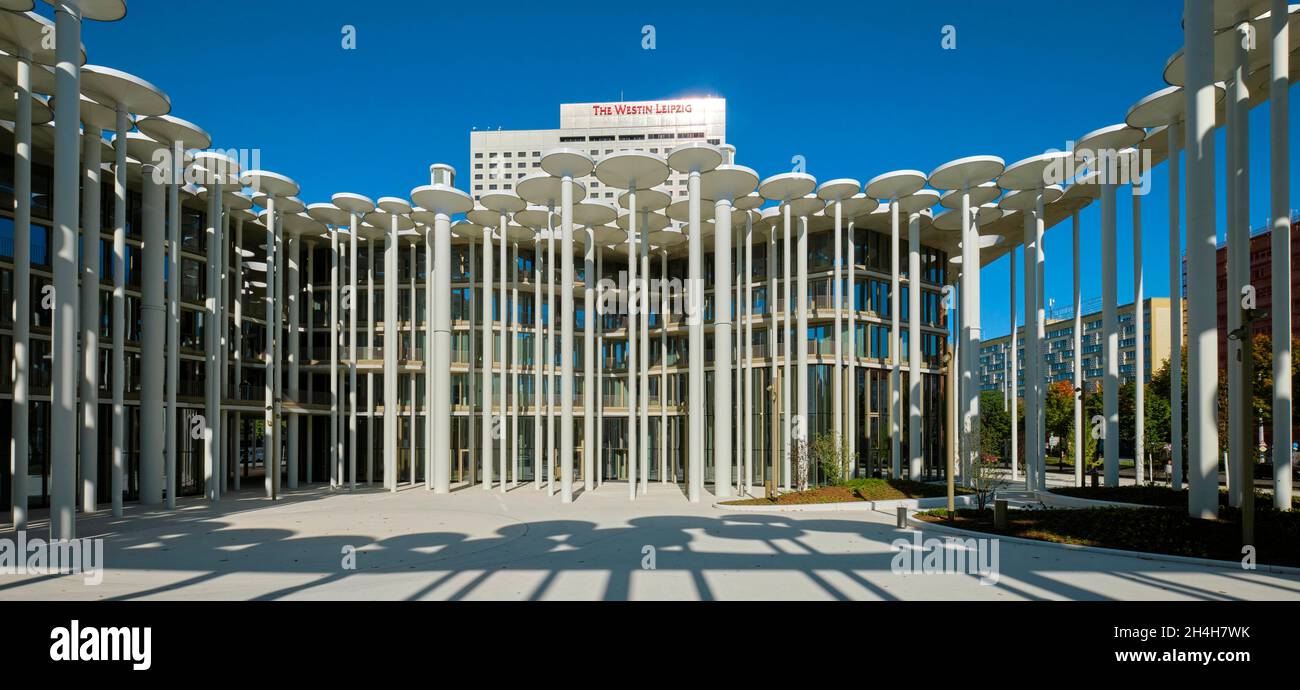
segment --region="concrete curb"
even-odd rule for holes
[[[796,505],[785,505],[729,506],[714,502],[714,508],[727,511],[764,513],[785,512],[868,512],[877,511],[893,513],[898,507],[905,507],[914,510],[925,510],[946,507],[947,497],[917,499],[900,499],[880,501],[863,501],[836,503]],[[955,497],[955,505],[959,507],[971,507],[975,501],[972,495]]]
[[[1142,560],[1157,561],[1213,567],[1247,573],[1254,572],[1262,572],[1285,575],[1300,576],[1300,567],[1279,566],[1259,563],[1254,571],[1243,570],[1239,562],[1138,551],[1053,542],[1019,537],[1013,537],[978,531],[963,529],[919,520],[909,513],[908,525],[922,531],[929,530],[975,538],[996,538],[1002,541],[1051,548],[1127,557]]]
[[[1051,507],[1074,508],[1103,508],[1107,507],[1118,508],[1155,508],[1159,506],[1089,499],[1058,494],[1050,491],[1034,491],[1035,497],[1043,504]]]

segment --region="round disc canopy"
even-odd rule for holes
[[[544,230],[549,227],[548,220],[552,215],[546,207],[542,206],[533,205],[516,213],[514,218],[517,223],[535,230]],[[554,222],[558,223],[560,219],[556,218]]]
[[[1176,122],[1182,119],[1185,108],[1185,97],[1182,86],[1168,86],[1144,97],[1129,109],[1125,121],[1129,126],[1137,128],[1151,128]]]
[[[999,157],[982,155],[960,158],[941,165],[929,174],[929,184],[936,189],[943,190],[961,189],[967,187],[972,187],[997,178],[1005,170],[1005,162]]]
[[[276,200],[276,208],[277,212],[286,213],[288,214],[305,212],[306,206],[302,200],[294,196],[281,198]],[[257,204],[260,206],[264,206],[264,204]]]
[[[690,200],[682,199],[667,206],[665,213],[668,218],[674,221],[684,223],[689,222]],[[700,204],[700,215],[701,221],[708,221],[714,218],[716,210],[714,206],[706,204]]]
[[[686,243],[688,239],[685,233],[673,228],[666,228],[649,233],[648,238],[651,243],[661,248],[670,248],[680,246]]]
[[[905,197],[901,198],[896,201],[901,212],[907,214],[917,213],[930,208],[939,203],[940,199],[940,195],[937,191],[929,189],[921,189],[914,193]]]
[[[879,175],[867,182],[864,192],[870,197],[882,201],[890,200],[913,194],[925,186],[927,179],[924,173],[914,170],[898,170]]]
[[[997,181],[998,186],[1008,190],[1034,190],[1054,184],[1064,184],[1069,161],[1072,157],[1073,153],[1057,151],[1045,153],[1026,158],[1009,166]],[[994,199],[988,199],[980,203],[986,203]]]
[[[329,202],[315,203],[308,206],[307,212],[312,218],[321,223],[331,226],[337,227],[350,225],[352,214]]]
[[[126,137],[127,153],[129,157],[152,165],[157,160],[156,156],[161,152],[165,155],[168,150],[167,146],[139,132],[129,132]]]
[[[87,126],[106,131],[113,131],[116,127],[116,112],[111,108],[105,106],[83,95],[80,99],[79,113],[81,122]],[[51,111],[57,107],[57,97],[50,97],[48,104]],[[38,124],[34,117],[33,124]],[[128,115],[128,123],[132,116]],[[37,113],[34,108],[33,115]]]
[[[325,234],[325,227],[305,213],[286,213],[283,217],[283,229],[290,234],[300,236],[320,236]]]
[[[573,206],[573,221],[586,227],[603,226],[615,221],[618,214],[617,209],[607,203],[596,201],[583,202]]]
[[[860,182],[856,180],[848,178],[841,178],[825,182],[818,186],[816,192],[819,197],[828,202],[835,201],[852,197],[860,192],[861,188]]]
[[[859,192],[850,197],[827,203],[826,214],[833,219],[837,205],[841,210],[841,220],[850,220],[864,214],[869,213],[879,206],[879,202],[869,197],[864,193]]]
[[[479,197],[478,202],[482,207],[497,214],[504,213],[514,213],[523,209],[526,207],[526,203],[516,195],[502,192],[492,192]]]
[[[519,243],[531,241],[536,233],[531,229],[517,224],[509,223],[506,229],[506,239],[511,242],[515,243]]]
[[[372,211],[376,208],[374,202],[370,199],[362,195],[351,193],[336,193],[331,198],[331,202],[340,209],[352,213],[364,214]]]
[[[0,47],[14,57],[20,52],[20,48],[28,51],[34,64],[54,66],[57,58],[54,42],[47,38],[54,35],[54,22],[32,11],[33,3],[29,0],[0,0],[0,9],[11,10],[0,14]],[[80,66],[85,64],[85,49],[83,44],[80,51]],[[33,87],[36,87],[36,70],[33,68]],[[5,70],[8,76],[16,73],[12,71]]]
[[[755,192],[750,193],[737,199],[733,203],[734,207],[743,210],[754,210],[760,208],[765,202],[762,196]]]
[[[136,125],[139,130],[154,139],[168,145],[179,143],[184,147],[190,149],[205,149],[210,147],[212,143],[212,137],[199,126],[185,120],[169,115],[149,117],[137,121]]]
[[[115,22],[125,17],[127,11],[124,0],[76,0],[83,19],[106,22]],[[45,0],[48,4],[55,5],[60,4],[55,0]]]
[[[466,219],[473,223],[487,227],[497,227],[501,220],[501,214],[497,212],[479,206],[466,213]]]
[[[1076,142],[1075,149],[1076,157],[1082,156],[1087,159],[1088,154],[1095,154],[1101,150],[1116,152],[1135,146],[1142,141],[1145,133],[1141,130],[1122,123],[1101,128],[1085,135]]]
[[[636,209],[640,211],[656,211],[667,208],[672,202],[672,197],[667,193],[653,189],[635,190],[636,202]],[[630,190],[619,195],[618,200],[618,207],[627,211],[630,207],[632,194]]]
[[[972,207],[981,205],[995,201],[1002,194],[1002,189],[994,182],[990,181],[969,189],[969,202]],[[947,209],[960,208],[962,203],[962,190],[948,190],[940,195],[939,204]]]
[[[300,187],[296,182],[286,176],[273,172],[261,170],[254,170],[243,173],[241,177],[245,184],[256,192],[261,192],[267,195],[277,197],[290,197],[299,193]]]
[[[542,170],[548,174],[558,178],[568,177],[577,179],[589,175],[595,167],[591,158],[584,152],[571,148],[557,148],[545,152],[540,162]]]
[[[670,225],[669,219],[662,214],[650,212],[637,214],[636,221],[636,228],[638,233],[654,232],[662,229]],[[629,219],[633,216],[629,212],[619,216],[617,220],[617,226],[625,232],[629,231]]]
[[[193,168],[201,173],[199,182],[204,185],[220,184],[225,185],[242,187],[239,163],[225,154],[214,151],[199,151],[194,154],[193,161]],[[297,193],[296,189],[293,194]]]
[[[18,95],[15,88],[7,85],[0,89],[0,118],[13,122],[17,120],[18,102]],[[33,125],[50,123],[53,119],[53,112],[50,106],[40,96],[33,93],[30,98],[32,122]]]
[[[702,173],[709,172],[722,164],[724,158],[721,150],[716,146],[703,142],[689,142],[674,147],[669,153],[667,159],[668,165],[678,172],[687,173],[697,172]]]
[[[473,208],[473,202],[470,196],[463,191],[453,187],[439,184],[422,186],[413,189],[410,195],[413,201],[422,208],[438,213],[453,215],[467,212]]]
[[[759,194],[769,201],[785,202],[803,197],[812,193],[816,187],[816,179],[811,175],[800,172],[790,172],[772,176],[762,181],[759,186]]]
[[[404,215],[408,214],[413,210],[410,204],[406,199],[395,197],[381,197],[377,202],[377,208],[383,212],[392,215]]]
[[[1067,200],[1078,198],[1085,199],[1090,203],[1095,200],[1100,198],[1101,188],[1098,182],[1100,175],[1095,170],[1083,176],[1067,187],[1064,191],[1063,198]]]
[[[647,189],[661,185],[668,178],[669,170],[667,163],[661,156],[642,151],[619,151],[604,157],[595,165],[595,174],[602,184],[619,189]]]
[[[758,181],[758,174],[748,167],[736,165],[721,165],[708,172],[701,175],[700,187],[702,198],[710,200],[729,200],[734,202],[737,198],[742,198],[754,191]]]
[[[815,194],[808,194],[804,196],[787,202],[792,216],[799,217],[805,217],[810,216],[824,208],[825,202]]]
[[[485,229],[481,226],[466,220],[462,220],[455,223],[451,226],[451,231],[456,237],[466,239],[482,239]]]
[[[233,211],[248,211],[254,206],[251,198],[237,191],[227,191],[223,193],[223,204],[226,209]]]
[[[564,181],[545,172],[529,174],[516,184],[515,190],[519,197],[528,203],[551,207],[557,207],[561,204]],[[574,203],[582,202],[586,195],[586,191],[582,184],[575,181],[570,181],[573,186],[572,199]]]
[[[31,71],[31,90],[36,93],[53,94],[56,90],[55,73],[49,68],[34,62]],[[0,77],[6,82],[16,85],[16,78],[18,59],[8,52],[0,52]],[[3,39],[0,39],[0,50],[3,50]]]
[[[393,222],[396,220],[398,232],[402,231],[409,230],[414,228],[414,223],[407,215],[390,213],[381,209],[365,215],[365,219],[367,223],[383,230],[387,232],[391,232]]]
[[[625,232],[616,227],[608,225],[604,225],[588,229],[594,236],[594,241],[596,245],[607,246],[626,242],[627,236]]]
[[[1030,211],[1036,209],[1039,190],[1017,190],[1009,192],[1003,196],[999,203],[999,207],[1006,211]],[[1052,185],[1042,189],[1043,204],[1045,206],[1054,202],[1062,196],[1063,190],[1059,185]]]
[[[116,108],[120,107],[130,113],[140,116],[158,116],[166,114],[171,110],[170,99],[159,89],[150,83],[136,76],[111,68],[95,65],[87,65],[81,68],[81,87],[84,94],[101,103]]]

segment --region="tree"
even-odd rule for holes
[[[1075,395],[1072,383],[1068,381],[1057,381],[1048,385],[1044,409],[1046,431],[1049,437],[1055,436],[1061,439],[1059,448],[1064,456],[1073,432],[1073,404]]]
[[[1009,453],[1010,423],[1010,417],[1006,409],[1005,399],[1002,393],[998,391],[982,391],[980,397],[981,441],[981,454],[986,455],[992,455],[1000,458]]]
[[[828,484],[837,486],[843,484],[847,478],[849,470],[856,465],[857,454],[848,452],[847,442],[843,437],[828,433],[819,435],[814,439],[809,449],[810,455],[820,471],[823,481]]]

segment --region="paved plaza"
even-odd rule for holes
[[[337,494],[322,486],[293,492],[274,504],[253,489],[214,504],[198,499],[181,499],[178,513],[148,511],[132,504],[121,519],[105,511],[79,520],[80,536],[105,539],[103,583],[88,587],[80,576],[0,576],[0,600],[30,599],[179,600],[901,600],[1209,600],[1300,599],[1300,577],[1002,542],[998,583],[984,586],[976,575],[893,575],[891,541],[912,535],[896,528],[892,511],[738,513],[688,501],[678,486],[651,484],[648,495],[629,503],[626,484],[608,484],[565,505],[526,484],[504,494],[468,486],[437,497],[420,486],[392,494],[377,489]],[[45,536],[49,527],[37,512],[28,536]],[[345,547],[356,547],[356,569],[343,568]],[[3,524],[0,538],[14,538],[11,525]]]

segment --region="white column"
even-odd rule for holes
[[[433,387],[434,345],[434,321],[435,303],[434,299],[435,265],[433,229],[423,225],[426,274],[425,279],[425,295],[426,301],[425,324],[424,382],[425,398],[424,406],[425,450],[425,491],[433,491],[436,459],[436,451],[441,450],[444,455],[447,450],[435,448],[433,407],[436,393]]]
[[[115,204],[113,246],[112,338],[113,346],[111,366],[112,422],[112,455],[110,488],[113,516],[121,516],[123,511],[122,498],[125,467],[125,409],[124,402],[125,380],[125,280],[126,258],[125,236],[127,192],[126,141],[131,126],[127,112],[119,105],[116,110],[115,149],[116,158],[114,167],[115,187]],[[208,420],[210,427],[216,413],[210,410]]]
[[[14,369],[10,458],[11,480],[11,521],[16,531],[27,530],[28,463],[30,451],[29,432],[30,404],[30,367],[31,281],[30,247],[32,130],[31,95],[31,54],[26,48],[18,47],[16,79],[17,91],[17,111],[15,127],[15,176],[14,249],[13,254],[14,276],[14,315],[13,348]]]
[[[697,170],[691,170],[688,180],[688,218],[689,222],[688,249],[690,307],[688,311],[688,351],[689,357],[688,378],[689,432],[688,452],[690,466],[689,473],[688,498],[693,504],[700,501],[704,483],[705,441],[705,392],[703,311],[704,307],[703,248],[700,200],[701,173]],[[726,461],[717,461],[714,466],[722,465]]]
[[[451,363],[451,321],[450,316],[451,286],[451,244],[450,217],[444,213],[438,213],[435,218],[434,233],[434,262],[433,266],[434,298],[430,305],[434,335],[432,354],[432,377],[433,397],[430,409],[433,417],[433,435],[430,443],[434,451],[433,458],[434,492],[440,494],[450,493],[450,455],[451,389],[450,371]]]
[[[777,354],[778,350],[777,337],[777,296],[775,263],[776,257],[776,229],[774,223],[768,227],[767,263],[768,348],[766,354],[769,364],[768,386],[775,386],[778,371]],[[772,426],[772,415],[780,414],[773,402],[772,391],[764,390],[763,394],[767,403],[768,416],[767,423],[763,426],[764,432]],[[771,462],[765,458],[761,463],[765,469],[761,476],[779,483],[780,478],[769,478],[767,468],[771,466]],[[778,448],[768,447],[768,454],[778,453]]]
[[[546,378],[545,401],[546,413],[545,444],[545,465],[547,485],[546,490],[548,496],[553,495],[555,490],[554,486],[556,463],[556,443],[555,406],[557,399],[557,382],[555,372],[555,330],[557,306],[555,296],[555,243],[554,210],[550,207],[547,214],[548,223],[546,276],[547,300],[546,337],[544,352]]]
[[[783,238],[783,259],[784,279],[783,292],[784,300],[781,329],[785,337],[784,356],[784,375],[782,379],[782,408],[784,452],[782,458],[782,471],[781,484],[783,489],[789,491],[792,479],[791,464],[793,448],[792,429],[792,397],[794,374],[793,366],[795,358],[792,352],[792,344],[794,333],[791,322],[793,304],[792,289],[793,276],[791,270],[792,253],[791,240],[791,211],[788,201],[783,206],[784,233]],[[774,340],[773,349],[777,345]]]
[[[920,236],[921,214],[912,212],[909,217],[909,345],[908,349],[909,423],[909,478],[916,481],[921,479],[924,468],[924,459],[922,439],[922,378],[921,295],[922,289],[920,248],[921,244]]]
[[[1072,349],[1074,360],[1072,368],[1074,454],[1075,484],[1079,487],[1084,486],[1084,474],[1083,469],[1085,461],[1084,450],[1083,405],[1082,390],[1084,380],[1083,371],[1082,338],[1083,328],[1081,294],[1080,245],[1080,222],[1079,213],[1076,209],[1072,218],[1072,259],[1073,267],[1072,276],[1073,316],[1072,339]],[[1172,251],[1176,256],[1177,251],[1176,247]]]
[[[366,359],[374,361],[375,357],[375,239],[371,238],[366,241]],[[366,486],[373,484],[375,480],[375,373],[367,370],[366,375]]]
[[[1174,118],[1167,127],[1169,153],[1168,162],[1169,184],[1169,279],[1171,304],[1170,313],[1170,408],[1172,488],[1177,491],[1183,489],[1183,426],[1182,381],[1183,321],[1181,272],[1182,268],[1182,234],[1180,224],[1181,187],[1180,176],[1181,150],[1183,143],[1181,118]],[[1079,249],[1076,243],[1076,263]]]
[[[299,335],[300,313],[300,240],[298,234],[292,234],[285,241],[288,256],[287,271],[288,343],[288,377],[290,392],[294,400],[300,402],[299,389],[300,367],[300,340]],[[297,488],[298,480],[300,414],[289,414],[287,428],[287,479],[288,489],[293,490]]]
[[[667,340],[668,320],[670,309],[668,281],[668,252],[664,249],[661,253],[661,274],[662,278],[660,294],[661,296],[660,319],[660,373],[659,377],[660,387],[660,484],[669,484],[668,453],[668,417],[667,413],[668,385],[667,363],[668,351]]]
[[[1241,291],[1250,281],[1249,197],[1248,178],[1249,155],[1248,148],[1249,130],[1245,64],[1247,60],[1245,38],[1239,34],[1234,42],[1235,70],[1228,82],[1228,96],[1225,141],[1225,149],[1227,169],[1225,174],[1227,214],[1227,270],[1226,317],[1228,334],[1242,328]],[[1241,400],[1250,393],[1237,362],[1251,353],[1250,340],[1228,338],[1226,342],[1228,399],[1227,416],[1228,491],[1230,505],[1240,507],[1242,499],[1241,467],[1245,459],[1243,450],[1248,443],[1248,431],[1243,425]],[[1244,23],[1234,30],[1248,28]]]
[[[596,351],[595,311],[596,305],[596,249],[595,228],[587,225],[587,241],[582,254],[582,307],[583,319],[582,346],[582,486],[584,491],[592,491],[593,454],[599,452],[596,446],[596,397],[595,393],[596,379],[595,365]]]
[[[628,345],[627,350],[627,395],[626,399],[627,419],[626,430],[627,473],[630,499],[634,499],[636,494],[637,476],[636,472],[637,458],[636,414],[637,408],[637,317],[640,305],[641,293],[637,280],[637,254],[636,189],[629,189],[628,276],[628,311],[626,332]],[[695,283],[691,283],[691,291],[695,290]]]
[[[1025,423],[1024,428],[1024,464],[1026,487],[1031,490],[1037,488],[1039,468],[1035,460],[1036,450],[1041,444],[1037,437],[1038,427],[1033,421],[1033,412],[1039,404],[1037,397],[1038,390],[1034,383],[1040,378],[1039,370],[1042,360],[1039,350],[1038,331],[1035,324],[1037,312],[1035,307],[1037,274],[1037,230],[1036,210],[1023,210],[1024,224],[1023,252],[1024,272],[1023,300],[1024,336],[1024,396]],[[961,299],[965,299],[964,285]],[[1013,421],[1016,414],[1013,410]]]
[[[542,377],[544,369],[544,359],[542,353],[543,338],[542,321],[541,276],[542,254],[539,236],[534,235],[533,283],[534,291],[533,309],[534,317],[533,340],[533,389],[532,393],[533,427],[532,458],[535,490],[540,490],[544,468],[542,430],[542,418],[544,407],[542,384]]]
[[[179,369],[180,276],[181,266],[180,255],[182,250],[181,243],[179,191],[182,174],[183,162],[173,157],[169,174],[167,210],[168,261],[167,297],[168,317],[166,321],[166,412],[164,445],[165,461],[165,507],[170,510],[175,508],[177,487],[177,400]]]
[[[341,487],[343,482],[341,457],[340,418],[339,374],[338,370],[339,352],[339,280],[340,260],[337,227],[330,227],[330,301],[329,312],[330,326],[329,330],[330,346],[330,419],[331,427],[330,474],[331,489]],[[308,466],[310,470],[311,460],[309,455]]]
[[[507,280],[509,274],[507,264],[507,217],[502,213],[499,230],[500,234],[498,307],[502,324],[497,359],[500,363],[501,373],[501,398],[500,429],[502,434],[499,461],[500,487],[503,494],[507,488],[508,469],[507,465],[509,449],[514,440],[508,430],[507,415],[513,389],[507,385],[510,374],[508,359],[508,350],[510,341],[511,305],[507,298]]]
[[[1137,482],[1140,486],[1146,482],[1144,461],[1145,455],[1145,410],[1144,406],[1145,392],[1145,324],[1144,289],[1142,261],[1141,197],[1135,184],[1132,188],[1133,222],[1134,318],[1135,330],[1135,445],[1134,456]]]
[[[1036,197],[1035,228],[1035,266],[1034,327],[1036,331],[1036,339],[1037,375],[1034,381],[1036,392],[1035,422],[1037,426],[1035,436],[1039,443],[1034,457],[1036,464],[1035,478],[1039,491],[1047,490],[1046,475],[1046,463],[1044,446],[1047,438],[1045,421],[1046,379],[1047,371],[1043,359],[1042,349],[1046,339],[1045,287],[1046,282],[1045,247],[1046,218],[1044,193],[1040,190]],[[980,312],[977,306],[975,311],[977,320]]]
[[[847,328],[849,334],[847,349],[848,358],[847,367],[847,450],[849,459],[857,456],[857,412],[856,407],[857,391],[856,370],[857,358],[856,335],[857,308],[855,288],[856,274],[855,221],[851,219],[848,224],[847,261],[848,285],[848,305]],[[856,465],[850,469],[850,476],[856,476],[858,468]]]
[[[574,450],[573,406],[574,392],[574,332],[573,285],[574,281],[573,212],[573,179],[566,176],[562,179],[561,206],[562,239],[561,254],[561,301],[563,313],[561,324],[561,387],[560,392],[561,422],[559,450],[562,470],[561,485],[562,502],[571,503],[573,498]]]
[[[1271,100],[1270,179],[1271,188],[1272,314],[1273,376],[1274,383],[1273,420],[1282,420],[1273,424],[1274,507],[1280,510],[1289,510],[1291,506],[1293,461],[1291,448],[1294,442],[1292,426],[1285,421],[1292,419],[1291,346],[1292,314],[1284,305],[1292,304],[1290,257],[1292,253],[1289,188],[1290,181],[1289,130],[1289,58],[1288,3],[1284,0],[1272,0],[1270,29],[1273,37]]]
[[[1119,340],[1115,266],[1117,254],[1116,221],[1116,185],[1106,179],[1101,186],[1101,211],[1102,215],[1101,252],[1100,260],[1102,265],[1104,376],[1103,380],[1104,450],[1105,485],[1112,487],[1119,485],[1119,389],[1120,385],[1119,366]],[[1103,159],[1110,156],[1105,152],[1099,152]],[[1042,379],[1040,374],[1033,381]]]
[[[205,268],[206,272],[206,291],[204,312],[205,352],[206,370],[204,375],[205,395],[203,441],[204,479],[207,498],[212,501],[218,500],[218,443],[220,404],[219,377],[217,373],[219,365],[220,329],[218,322],[219,274],[217,269],[221,242],[220,224],[222,195],[221,170],[211,170],[208,174],[208,193]],[[121,211],[121,225],[125,225],[125,179],[118,200]],[[118,356],[115,337],[114,360]],[[114,300],[116,312],[116,286]]]
[[[517,242],[512,242],[511,268],[509,273],[511,288],[511,308],[512,312],[510,324],[511,330],[511,388],[512,394],[511,403],[511,462],[510,487],[518,486],[520,467],[519,414],[521,392],[519,384],[520,355],[519,328],[518,320],[520,316],[519,309],[519,248]]]
[[[265,371],[264,394],[265,402],[264,414],[263,459],[265,492],[267,497],[274,500],[277,496],[276,489],[274,457],[278,442],[278,431],[275,424],[274,405],[275,389],[274,380],[278,375],[276,359],[275,336],[279,323],[275,284],[277,280],[276,239],[275,197],[268,197],[265,216],[266,232],[266,344],[264,356]]]
[[[733,327],[731,298],[732,206],[730,198],[716,200],[714,239],[714,374],[713,379],[714,395],[713,436],[715,475],[714,480],[715,494],[719,499],[731,497],[732,431],[731,421],[735,412],[732,403],[732,331]],[[802,280],[807,272],[801,272]]]
[[[807,288],[808,220],[806,216],[798,218],[796,261],[796,292],[794,304],[797,305],[796,330],[794,341],[797,365],[797,377],[795,394],[797,419],[803,424],[803,435],[801,440],[807,441],[810,433],[811,420],[808,415],[809,405],[808,344],[807,340],[809,303]],[[812,458],[806,458],[810,464]]]
[[[349,352],[348,373],[349,377],[348,402],[349,411],[347,481],[349,490],[355,490],[356,480],[357,440],[357,363],[358,356],[357,339],[357,314],[360,297],[358,293],[358,245],[359,219],[354,211],[350,216],[350,232],[348,256],[350,268],[349,272],[350,287],[348,304],[349,320]],[[340,486],[343,481],[341,464],[339,475]]]
[[[234,379],[235,385],[240,394],[235,397],[242,402],[243,342],[243,305],[245,285],[243,267],[243,217],[236,220],[235,239],[235,300],[233,306],[233,320]],[[241,478],[243,463],[243,455],[241,433],[241,413],[236,410],[233,414],[232,425],[234,432],[233,456],[234,460],[234,489],[237,493],[241,488]]]
[[[901,356],[900,256],[899,252],[900,236],[900,211],[898,200],[894,199],[890,203],[891,215],[891,231],[890,264],[891,268],[890,313],[891,324],[889,349],[890,363],[889,419],[891,462],[891,476],[897,478],[902,477],[901,456]],[[968,235],[963,231],[963,243],[969,246]],[[963,269],[968,274],[972,272],[964,264]],[[969,217],[967,213],[963,222],[967,224]],[[963,305],[966,301],[966,295],[963,291]]]
[[[588,225],[584,253],[584,345],[583,448],[584,491],[589,492],[593,490],[594,455],[599,452],[596,444],[595,431],[595,388],[596,384],[595,369],[595,338],[594,323],[596,319],[595,308],[596,276],[594,228]]]
[[[80,439],[80,462],[82,486],[82,511],[88,513],[96,511],[98,478],[98,392],[99,322],[100,190],[102,133],[100,129],[87,124],[82,138],[82,158],[83,164],[81,222],[82,234],[80,304],[81,352],[82,356],[80,386],[81,410]]]
[[[493,439],[492,435],[493,397],[493,368],[494,350],[493,346],[492,289],[494,278],[494,261],[492,235],[492,229],[484,227],[483,232],[482,265],[482,326],[481,335],[483,346],[481,381],[482,390],[481,443],[480,457],[481,467],[479,478],[483,489],[488,490],[492,489]]]
[[[417,434],[417,395],[418,375],[414,369],[410,367],[408,375],[409,398],[408,427],[410,451],[408,472],[410,486],[415,487],[417,479],[418,456],[416,452]],[[415,361],[417,350],[416,317],[417,309],[416,288],[418,244],[413,239],[410,245],[409,262],[410,313],[408,325],[410,352],[406,358],[409,363]]]
[[[833,338],[834,360],[832,368],[832,435],[837,446],[843,445],[843,405],[842,364],[843,360],[842,341],[842,333],[841,284],[843,231],[842,218],[842,200],[835,200],[834,211],[835,220],[833,242],[832,287],[833,315]]]
[[[1214,155],[1215,89],[1213,82],[1213,19],[1212,4],[1203,0],[1184,0],[1186,73],[1187,231],[1187,275],[1214,275],[1216,256]],[[1217,367],[1216,280],[1188,281],[1188,410],[1189,514],[1195,518],[1212,519],[1218,515],[1217,449],[1218,439],[1216,420],[1218,378]]]
[[[142,352],[157,353],[163,351],[165,338],[165,308],[163,300],[164,198],[160,170],[151,165],[145,165],[142,178],[143,273],[141,286]],[[163,409],[163,372],[158,366],[146,365],[141,368],[139,493],[141,504],[154,505],[162,503],[163,477],[162,457],[164,440]]]
[[[595,364],[596,368],[596,404],[597,408],[595,460],[596,486],[601,486],[603,478],[603,408],[604,404],[603,375],[605,366],[604,359],[603,306],[604,289],[600,283],[603,276],[603,246],[597,245],[596,250],[596,276],[595,284],[597,292],[597,311],[602,313],[597,313],[596,338],[597,360]]]
[[[55,291],[55,309],[52,317],[52,399],[50,425],[52,429],[76,429],[76,397],[77,387],[76,346],[78,318],[77,257],[80,79],[80,12],[75,2],[63,2],[56,7],[56,82],[53,208],[54,221],[51,234],[53,283]],[[51,433],[48,461],[50,468],[50,539],[75,539],[75,506],[77,459],[75,434]]]
[[[753,474],[754,433],[755,429],[753,402],[755,394],[753,378],[753,234],[753,212],[748,212],[746,216],[744,243],[744,305],[743,309],[744,321],[744,365],[743,414],[745,422],[744,456],[742,480],[740,484],[742,496],[748,496]],[[665,333],[664,342],[664,358],[666,362],[667,349]],[[667,275],[667,260],[665,252],[664,267],[664,274]],[[667,294],[665,290],[665,314],[667,311]],[[664,434],[666,438],[666,415],[664,421]]]
[[[1009,353],[1006,359],[1008,390],[1007,407],[1010,419],[1010,450],[1013,481],[1020,481],[1019,446],[1019,415],[1018,411],[1019,391],[1019,361],[1016,307],[1015,306],[1017,289],[1016,249],[1014,245],[1011,249],[1008,268],[1010,281],[1009,295],[1010,303],[1010,344]]]
[[[398,433],[398,401],[397,358],[400,347],[400,328],[397,324],[398,320],[397,294],[400,288],[398,256],[398,216],[391,213],[389,230],[386,234],[384,250],[384,283],[383,398],[384,404],[383,427],[384,483],[390,492],[396,492],[398,481],[397,473]]]
[[[649,401],[649,354],[650,350],[649,331],[649,319],[652,297],[650,288],[651,280],[650,275],[648,230],[643,230],[639,242],[641,267],[640,272],[643,282],[643,288],[640,292],[642,303],[640,313],[641,321],[638,330],[641,340],[638,346],[640,358],[638,370],[642,374],[639,378],[639,430],[640,490],[643,495],[648,492],[648,480],[651,462],[650,449],[650,432],[648,411]],[[649,211],[642,211],[642,228],[648,228]]]

